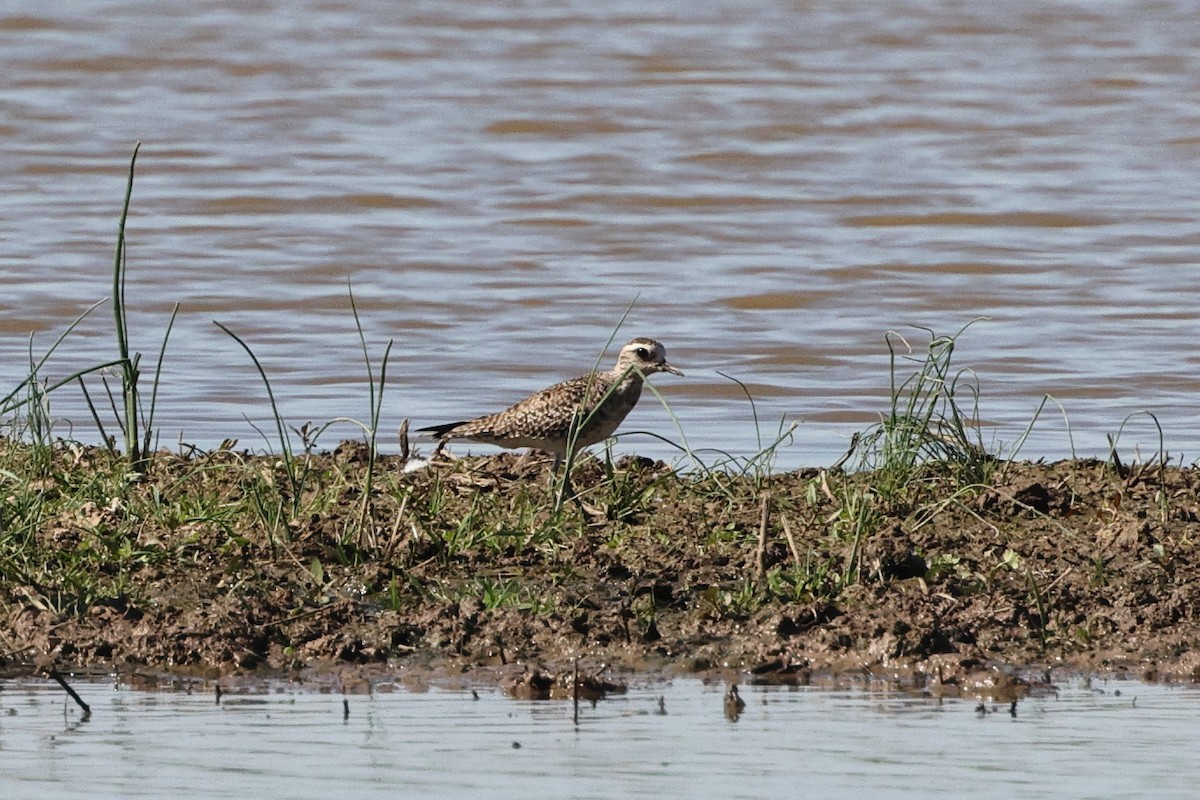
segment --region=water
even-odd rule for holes
[[[1153,412],[1173,455],[1200,456],[1194,399],[1200,388],[1192,335],[1200,237],[1200,35],[1198,3],[720,2],[389,3],[376,0],[163,4],[144,0],[0,7],[0,282],[7,304],[0,326],[0,388],[16,385],[27,368],[30,331],[40,354],[78,313],[105,295],[131,145],[143,141],[129,229],[129,299],[135,346],[153,362],[172,304],[182,306],[166,358],[157,421],[167,445],[179,438],[208,447],[227,437],[265,447],[249,423],[268,425],[266,396],[248,358],[212,321],[242,334],[270,371],[282,411],[292,424],[369,415],[365,374],[346,287],[351,282],[374,358],[395,338],[382,426],[433,424],[501,408],[530,390],[590,369],[625,309],[633,305],[617,339],[654,335],[688,376],[656,379],[693,446],[747,455],[757,448],[752,412],[728,373],[753,392],[764,438],[784,420],[801,423],[779,466],[829,463],[888,403],[886,331],[920,324],[947,334],[984,315],[961,339],[957,360],[978,373],[985,443],[1012,447],[1047,392],[1063,405],[1041,419],[1022,455],[1058,457],[1099,453],[1129,414],[1123,447],[1158,448]],[[49,379],[115,356],[108,308],[97,310],[45,369]],[[61,433],[97,437],[75,389],[54,398]],[[668,415],[649,398],[625,427],[676,436]],[[646,436],[628,436],[617,449],[670,457],[675,451]],[[357,432],[344,424],[328,433],[327,445]]]
[[[1193,797],[1197,772],[1191,743],[1199,732],[1200,689],[1124,682],[1062,684],[1057,694],[1021,700],[1014,718],[1005,705],[981,716],[974,701],[931,699],[889,692],[744,687],[747,709],[736,723],[722,716],[722,688],[687,679],[642,686],[582,710],[579,727],[572,725],[570,703],[517,701],[482,686],[475,701],[469,689],[398,690],[348,696],[293,691],[282,685],[247,695],[226,695],[218,707],[211,692],[140,692],[98,683],[76,685],[94,709],[86,721],[55,685],[37,681],[0,682],[0,755],[6,796],[26,798],[191,797],[606,797],[635,796],[748,798],[782,796],[910,798]],[[656,714],[662,696],[667,714]]]

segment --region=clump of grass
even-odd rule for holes
[[[279,410],[267,372],[253,350],[244,340],[222,323],[214,321],[216,325],[239,345],[250,358],[264,384],[277,434],[275,442],[278,446],[285,483],[281,491],[274,483],[269,473],[251,484],[250,491],[255,499],[262,520],[280,540],[288,538],[288,521],[299,515],[311,470],[312,458],[319,431],[313,431],[307,426],[297,431],[300,435],[303,448],[302,456],[297,457],[288,427]],[[266,488],[276,488],[272,498]]]
[[[140,387],[141,373],[140,369],[141,353],[131,353],[127,320],[126,287],[126,226],[132,193],[139,142],[135,147],[130,161],[129,176],[119,224],[113,272],[113,290],[112,299],[118,351],[116,366],[120,370],[122,410],[117,420],[124,440],[126,453],[131,465],[137,470],[142,470],[152,450],[155,433],[153,423],[166,348],[180,305],[175,303],[159,350],[148,403],[144,402]],[[98,426],[101,422],[89,397],[88,402]],[[111,402],[112,393],[104,383]]]
[[[885,499],[900,495],[914,482],[929,477],[931,467],[934,473],[949,477],[957,487],[985,483],[998,462],[986,450],[977,426],[979,394],[978,384],[973,370],[954,368],[953,357],[958,338],[973,323],[969,323],[952,336],[940,336],[925,328],[931,339],[921,355],[900,333],[887,333],[891,375],[890,408],[877,425],[862,434],[857,443],[860,469],[873,472],[875,490]],[[901,361],[917,365],[915,371],[902,378],[898,368]]]
[[[160,563],[168,554],[157,537],[136,535],[127,500],[130,481],[126,462],[101,450],[73,445],[61,447],[59,456],[43,469],[29,471],[28,451],[37,446],[5,442],[0,458],[3,469],[3,490],[0,508],[4,523],[0,536],[0,581],[17,588],[30,607],[61,614],[81,614],[96,603],[121,606],[136,592],[134,576],[140,569]]]
[[[794,566],[789,582],[784,572],[774,576],[767,585],[818,588],[825,598],[832,598],[845,587],[864,581],[863,546],[894,515],[909,515],[909,524],[919,526],[950,506],[960,506],[971,492],[988,482],[997,461],[986,452],[977,430],[979,390],[973,371],[955,369],[952,359],[957,340],[969,324],[951,336],[939,336],[927,328],[929,342],[922,353],[896,332],[887,333],[891,379],[890,406],[877,425],[855,436],[849,452],[840,462],[809,483],[805,499],[810,509],[826,504],[831,508],[823,519],[827,534],[817,554],[810,550],[802,565],[799,553],[793,553]],[[923,489],[941,484],[945,490],[932,500]],[[841,471],[840,465],[849,460],[856,465],[849,474]],[[916,365],[912,373],[902,374],[901,363]]]
[[[378,430],[386,384],[388,360],[394,341],[389,339],[377,371],[371,359],[368,345],[351,287],[350,302],[367,372],[369,395],[369,423],[347,417],[340,417],[320,425],[309,423],[297,428],[288,425],[280,412],[267,371],[248,343],[220,321],[213,322],[240,346],[250,359],[263,382],[276,432],[274,441],[268,440],[268,446],[277,445],[283,481],[280,486],[268,472],[249,486],[264,524],[275,533],[279,541],[288,540],[291,522],[309,511],[320,511],[319,505],[336,502],[340,492],[316,491],[312,486],[314,478],[314,459],[320,437],[335,423],[350,423],[364,432],[367,447],[366,470],[354,492],[359,499],[359,512],[343,529],[338,542],[345,547],[357,549],[377,547],[379,529],[370,510],[376,494],[376,467],[378,460]],[[299,436],[299,450],[291,437],[293,432]]]
[[[98,301],[76,317],[56,339],[49,349],[38,358],[34,358],[34,336],[30,334],[29,345],[29,371],[13,390],[0,399],[0,415],[14,438],[30,442],[34,447],[34,453],[39,462],[46,462],[53,440],[54,420],[50,411],[50,400],[52,393],[61,387],[77,381],[90,372],[112,366],[116,363],[110,362],[75,372],[55,382],[51,383],[42,377],[42,370],[49,359],[76,327],[105,301]]]
[[[350,420],[363,429],[367,439],[368,459],[362,494],[361,512],[358,518],[359,544],[375,548],[378,544],[378,531],[375,525],[369,523],[374,518],[370,512],[375,490],[375,473],[379,455],[378,446],[379,427],[387,378],[387,367],[394,340],[389,338],[380,362],[378,373],[374,369],[362,324],[354,298],[352,286],[348,281],[348,293],[362,352],[368,380],[369,398],[369,423],[366,425]]]
[[[50,357],[83,320],[105,301],[98,301],[76,318],[57,339],[45,354],[35,361],[30,340],[30,371],[17,387],[0,401],[0,417],[10,418],[18,411],[24,411],[25,417],[17,432],[43,445],[50,440],[53,421],[49,414],[49,399],[53,392],[69,384],[76,384],[82,393],[102,441],[111,454],[116,454],[115,438],[109,435],[84,378],[99,373],[108,403],[120,432],[128,465],[136,471],[143,471],[154,446],[155,432],[153,424],[166,348],[179,308],[175,304],[161,344],[148,399],[141,392],[141,353],[131,351],[125,290],[126,280],[126,228],[134,181],[139,142],[131,157],[127,185],[119,223],[113,270],[113,292],[111,297],[118,354],[115,359],[78,370],[53,383],[44,382],[40,374]],[[114,391],[103,373],[113,368],[118,370],[121,385]]]

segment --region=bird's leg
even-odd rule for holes
[[[555,474],[561,463],[563,470],[561,477],[557,479],[558,483],[555,495],[555,511],[560,511],[568,498],[573,503],[586,521],[604,517],[603,511],[589,505],[583,501],[581,495],[575,492],[571,480],[571,467],[573,463],[573,458],[564,459],[557,455],[554,470]]]
[[[570,479],[570,471],[574,458],[566,458],[561,454],[556,453],[551,475],[552,486],[557,483],[555,498],[555,511],[560,510],[568,498],[573,502],[586,514],[586,510],[579,497],[574,491]],[[563,471],[560,477],[559,473],[560,467]]]
[[[569,491],[569,475],[565,473],[560,476],[559,471],[564,459],[560,453],[554,453],[554,461],[550,473],[550,483],[551,487],[555,492],[555,510],[561,509]]]

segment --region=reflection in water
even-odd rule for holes
[[[193,691],[142,692],[103,684],[75,684],[96,710],[91,720],[82,724],[57,687],[47,682],[0,682],[0,743],[5,753],[5,792],[22,798],[126,797],[394,797],[399,791],[424,797],[667,796],[752,798],[792,794],[802,785],[806,796],[957,799],[965,793],[985,798],[1191,796],[1195,786],[1189,768],[1198,690],[1125,682],[1067,683],[1051,694],[1022,699],[1012,715],[1008,705],[966,699],[941,701],[885,691],[742,687],[743,706],[731,724],[726,686],[681,678],[665,684],[655,683],[580,708],[578,725],[573,723],[571,702],[513,700],[488,687],[408,690],[383,681],[369,694],[294,692],[281,685],[227,694],[216,704],[210,687],[196,686]]]
[[[5,193],[0,194],[0,281],[10,309],[0,323],[0,387],[16,385],[26,368],[31,330],[37,354],[83,309],[106,294],[125,169],[134,140],[144,141],[129,228],[129,299],[137,349],[156,354],[172,304],[182,305],[165,364],[158,416],[165,445],[179,437],[210,446],[229,436],[263,447],[243,417],[262,424],[270,414],[252,364],[211,322],[216,318],[247,339],[272,375],[283,413],[292,423],[369,415],[366,379],[346,286],[351,282],[375,358],[395,338],[384,422],[424,424],[514,402],[529,385],[546,385],[592,367],[626,307],[633,306],[615,341],[647,335],[667,342],[689,378],[662,389],[694,447],[747,455],[756,449],[755,413],[765,438],[785,419],[802,423],[780,465],[829,463],[887,404],[886,330],[921,324],[949,334],[979,315],[991,318],[965,334],[957,358],[978,373],[986,443],[1013,445],[1046,392],[1063,404],[1040,421],[1024,455],[1096,454],[1131,412],[1153,411],[1172,453],[1200,454],[1192,408],[1200,387],[1192,345],[1200,189],[1194,98],[1200,49],[1191,4],[986,4],[564,3],[525,6],[372,2],[230,4],[202,0],[182,6],[103,1],[0,12]],[[97,310],[49,363],[48,379],[114,357],[108,308]],[[52,411],[95,439],[75,389],[55,396]],[[675,436],[668,414],[644,402],[626,427]],[[1121,441],[1156,449],[1153,419],[1133,416]],[[670,458],[676,452],[648,436],[628,436],[617,449]],[[755,410],[719,371],[755,389]]]

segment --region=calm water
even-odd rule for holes
[[[107,295],[115,231],[132,142],[143,141],[131,218],[128,291],[137,348],[153,361],[172,303],[182,304],[166,363],[158,420],[166,442],[264,444],[250,425],[269,420],[263,390],[247,358],[212,322],[215,318],[245,337],[270,371],[283,412],[293,424],[368,415],[364,371],[346,288],[352,282],[373,356],[394,338],[383,427],[444,421],[502,407],[530,390],[590,369],[624,310],[633,307],[617,337],[656,336],[688,377],[656,379],[694,446],[747,454],[756,450],[751,410],[725,372],[750,386],[766,436],[784,419],[802,423],[780,466],[829,463],[887,404],[886,330],[921,324],[947,334],[984,315],[960,340],[959,363],[978,372],[986,442],[1012,446],[1046,392],[1063,404],[1037,426],[1024,456],[1097,453],[1130,413],[1149,409],[1164,425],[1167,449],[1190,460],[1200,456],[1195,298],[1200,292],[1200,4],[1193,2],[658,2],[467,3],[304,0],[238,3],[83,2],[0,7],[0,290],[0,388],[23,376],[32,331],[38,353],[84,308]],[[115,355],[106,306],[85,323],[45,370],[50,379]],[[57,395],[52,410],[82,437],[96,438],[76,390]],[[675,436],[667,414],[649,398],[625,427]],[[1148,416],[1135,416],[1121,443],[1152,451],[1159,444]],[[617,450],[669,457],[668,447],[642,435],[620,441]],[[356,432],[343,425],[325,443]]]
[[[252,797],[647,797],[1098,798],[1193,798],[1198,776],[1193,744],[1200,731],[1200,690],[1124,682],[1063,685],[1057,695],[1021,700],[1014,718],[1006,706],[984,716],[976,712],[974,700],[938,701],[882,692],[747,687],[747,710],[735,724],[722,716],[722,687],[682,680],[643,688],[583,709],[578,729],[572,724],[570,703],[514,701],[483,687],[474,701],[468,689],[382,692],[348,697],[350,717],[343,719],[343,696],[272,689],[253,695],[228,695],[216,706],[210,686],[195,693],[144,693],[97,683],[76,685],[94,709],[86,722],[55,684],[32,682],[0,683],[0,758],[5,796],[15,798]],[[663,696],[667,715],[655,713]]]

